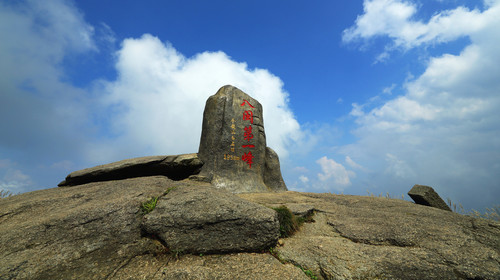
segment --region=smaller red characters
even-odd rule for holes
[[[254,157],[251,152],[247,152],[249,153],[245,153],[242,157],[242,161],[245,161],[249,166],[250,169],[253,162],[253,159]]]

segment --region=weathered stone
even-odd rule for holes
[[[279,160],[278,156],[275,151],[268,147],[266,147],[265,161],[264,178],[264,182],[266,186],[270,189],[274,191],[287,191],[287,188],[282,177]]]
[[[192,178],[200,181],[204,178],[218,188],[226,189],[234,193],[247,192],[264,192],[272,190],[286,190],[279,168],[279,161],[277,155],[271,150],[266,148],[266,138],[264,128],[262,107],[259,102],[237,88],[228,85],[223,87],[214,95],[208,98],[204,111],[202,131],[198,156],[204,163],[199,176]]]
[[[414,201],[417,204],[428,206],[448,211],[452,211],[448,206],[442,199],[434,190],[432,187],[421,185],[414,185],[408,194]]]
[[[168,250],[153,236],[141,230],[143,218],[138,206],[152,197],[162,196],[167,188],[178,187],[164,198],[186,187],[205,189],[211,184],[188,180],[174,181],[164,176],[156,176],[93,183],[66,188],[55,188],[22,194],[0,199],[0,279],[208,279],[308,279],[295,265],[308,269],[320,279],[469,279],[500,280],[500,222],[475,218],[399,200],[373,197],[291,192],[249,193],[237,194],[241,198],[267,206],[286,205],[296,213],[306,213],[311,207],[315,210],[314,223],[305,223],[295,235],[285,239],[282,245],[274,250],[276,256],[289,263],[282,264],[268,253],[245,253],[222,255],[180,255]],[[216,209],[220,206],[212,204],[206,207]]]
[[[221,190],[208,186],[187,186],[174,189],[158,200],[155,210],[144,217],[143,226],[144,231],[159,238],[171,251],[194,253],[217,253],[251,251],[259,251],[267,249],[275,245],[279,236],[279,224],[276,212],[268,208],[242,199],[225,190]]]
[[[275,258],[268,254],[241,253],[237,254],[209,256],[200,257],[188,256],[183,257],[173,265],[164,271],[164,279],[183,279],[187,280],[194,279],[275,279],[311,280],[298,268],[291,264],[282,264]]]
[[[284,245],[275,249],[282,259],[310,270],[320,279],[454,279],[476,279],[489,280],[500,279],[500,223],[458,214],[429,207],[422,207],[406,201],[394,199],[341,195],[289,192],[267,193],[238,194],[240,197],[269,206],[278,204],[291,205],[311,205],[315,208],[314,223],[305,223],[297,233],[285,240]]]
[[[0,200],[0,279],[111,279],[114,271],[140,256],[160,253],[163,249],[162,245],[149,238],[142,237],[140,228],[141,218],[139,211],[139,205],[151,197],[160,195],[169,187],[175,186],[179,183],[162,176],[92,183],[66,188],[55,188],[20,194]]]
[[[198,158],[197,154],[182,154],[184,155],[162,156],[149,156],[124,160],[108,164],[93,167],[73,172],[67,176],[65,180],[58,185],[59,187],[68,186],[73,186],[92,182],[116,180],[138,177],[161,175],[166,176],[174,180],[179,180],[187,178],[191,175],[198,173],[203,164]]]

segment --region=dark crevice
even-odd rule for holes
[[[168,249],[169,247],[167,243],[157,235],[153,233],[148,232],[148,231],[141,226],[140,233],[141,233],[141,237],[150,239],[155,240],[161,243],[164,247]]]
[[[127,179],[132,178],[154,176],[164,176],[172,180],[177,181],[187,179],[189,176],[198,174],[201,170],[202,164],[178,163],[163,164],[159,161],[157,162],[153,162],[146,164],[139,164],[107,172],[103,172],[102,174],[90,174],[78,177],[67,178],[65,182],[60,184],[60,186],[75,186],[94,182],[98,182]]]

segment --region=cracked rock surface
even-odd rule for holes
[[[311,270],[321,279],[500,279],[500,223],[474,218],[401,200],[374,197],[288,192],[271,194],[241,194],[240,196],[250,200],[268,205],[313,205],[316,212],[314,217],[315,223],[306,223],[297,234],[285,240],[285,244],[277,250],[282,259]]]
[[[144,233],[141,227],[144,218],[139,208],[140,204],[154,197],[162,196],[167,188],[174,187],[178,190],[193,188],[205,189],[209,184],[187,180],[173,181],[161,175],[122,180],[91,183],[67,188],[56,188],[37,191],[0,199],[0,279],[309,279],[298,266],[310,271],[320,279],[500,279],[500,223],[473,218],[400,200],[381,198],[325,194],[300,193],[296,192],[238,194],[241,198],[267,206],[285,205],[299,215],[313,211],[315,223],[305,223],[295,235],[282,241],[283,245],[273,249],[277,258],[266,252],[248,253],[176,255],[156,239]],[[212,204],[213,212],[226,211],[220,205]]]
[[[145,215],[142,226],[147,233],[158,237],[161,242],[172,251],[187,253],[203,253],[252,252],[266,250],[276,245],[279,235],[279,223],[276,211],[258,204],[240,198],[225,190],[217,189],[208,185],[192,185],[173,189],[167,195],[160,197],[154,211]]]

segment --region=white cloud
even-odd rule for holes
[[[16,168],[17,164],[9,160],[4,159],[0,159],[0,190],[10,191],[12,193],[16,193],[24,191],[26,187],[30,187],[33,183],[30,177],[22,172],[22,171]]]
[[[118,80],[109,82],[103,82],[103,104],[106,108],[115,109],[110,118],[110,127],[117,137],[111,140],[100,150],[95,150],[91,157],[105,156],[110,157],[123,156],[124,152],[137,155],[146,153],[157,154],[170,154],[194,152],[198,151],[204,105],[209,96],[215,94],[220,87],[229,84],[236,86],[261,102],[264,112],[264,120],[268,146],[272,147],[281,156],[287,156],[289,143],[300,140],[302,134],[300,127],[288,105],[288,94],[283,88],[283,82],[265,69],[249,69],[246,63],[233,61],[229,56],[222,52],[204,52],[188,58],[179,53],[171,44],[162,42],[156,37],[146,34],[139,38],[132,38],[124,40],[121,48],[117,54],[116,68],[118,72]]]
[[[476,9],[470,10],[465,7],[458,7],[452,10],[443,11],[432,16],[426,23],[415,19],[418,10],[418,6],[410,1],[394,0],[364,0],[364,14],[360,16],[356,19],[356,24],[350,28],[345,30],[343,36],[343,41],[347,42],[381,36],[387,36],[391,38],[395,47],[401,47],[408,49],[424,44],[449,42],[461,37],[474,33],[495,22],[495,14],[487,12],[483,13]],[[386,59],[388,54],[383,54],[379,59]]]
[[[45,174],[37,175],[39,180],[23,178],[22,174],[28,174],[32,177],[38,167],[69,158],[76,158],[86,151],[83,143],[91,137],[93,127],[89,118],[88,110],[90,101],[85,91],[71,85],[63,67],[68,55],[95,54],[98,50],[93,38],[95,29],[84,21],[83,16],[70,1],[4,1],[0,2],[0,84],[0,119],[7,120],[0,123],[2,134],[0,138],[0,149],[3,157],[12,159],[20,165],[7,172],[4,177],[0,177],[2,187],[22,191],[26,191],[59,180],[59,178],[43,178],[50,176]],[[64,173],[58,175],[62,177]]]
[[[412,20],[417,7],[409,2],[388,1],[365,1],[365,6],[377,4],[396,7],[403,5],[407,11],[402,18],[392,18],[381,7],[378,11],[379,16],[390,23],[369,32],[363,28],[365,21],[378,17],[375,9],[365,9],[366,14],[358,18],[356,27],[345,32],[365,38],[375,34],[389,36],[397,46],[414,47],[424,43],[449,41],[467,35],[471,42],[457,55],[444,53],[428,60],[426,70],[419,76],[404,83],[405,93],[371,109],[364,105],[353,104],[351,115],[359,126],[353,132],[360,139],[355,143],[341,147],[341,152],[356,158],[359,163],[374,171],[368,180],[394,190],[402,187],[408,189],[415,183],[429,184],[442,191],[442,195],[469,206],[480,201],[491,204],[498,203],[492,198],[500,196],[498,185],[500,170],[500,114],[498,110],[500,106],[500,47],[500,1],[492,2],[490,7],[482,12],[460,8],[436,14],[427,24]],[[464,26],[459,20],[464,20],[468,26]],[[394,181],[386,180],[387,175]],[[409,35],[417,32],[418,36]]]
[[[117,80],[96,80],[91,89],[74,87],[64,68],[67,59],[85,55],[86,59],[103,51],[110,51],[116,39],[112,29],[104,23],[95,28],[87,23],[72,1],[38,1],[0,2],[0,62],[0,118],[17,121],[0,122],[0,148],[4,158],[16,159],[23,166],[17,175],[38,173],[36,184],[52,186],[67,174],[68,168],[76,169],[136,156],[197,152],[199,143],[203,110],[206,99],[224,85],[231,84],[238,87],[260,101],[263,105],[267,139],[267,144],[283,157],[287,155],[290,144],[299,144],[303,136],[299,125],[288,106],[288,94],[283,88],[283,82],[267,70],[255,68],[250,70],[244,62],[236,62],[223,52],[203,52],[189,58],[176,51],[172,45],[165,43],[150,35],[124,40],[116,56]],[[28,188],[24,183],[15,188]],[[2,187],[9,183],[2,179]]]
[[[353,160],[350,158],[352,157],[346,156],[345,161],[350,167],[354,169],[365,170],[363,166],[360,165]]]
[[[342,164],[338,163],[332,159],[329,159],[325,156],[315,162],[321,166],[322,173],[318,173],[318,179],[322,182],[327,182],[333,184],[329,187],[340,189],[344,189],[343,188],[351,185],[350,178],[354,178],[355,174],[354,172],[346,170],[346,169]]]
[[[308,183],[309,182],[309,178],[307,176],[301,175],[300,177],[299,175],[299,180],[304,184]]]

